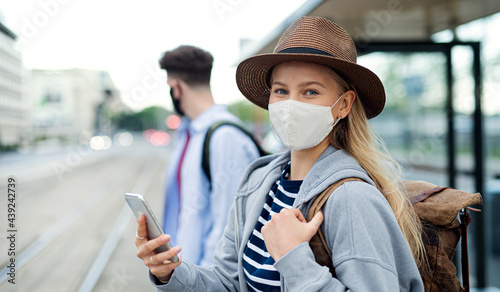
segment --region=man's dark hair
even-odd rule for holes
[[[159,63],[161,68],[167,71],[168,74],[182,80],[189,85],[208,85],[210,82],[211,72],[213,61],[213,56],[208,52],[193,46],[181,46],[171,51],[165,52]]]

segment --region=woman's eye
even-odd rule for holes
[[[317,91],[313,90],[307,90],[305,93],[305,95],[316,95],[319,93]]]
[[[287,93],[284,89],[276,89],[274,92],[278,94],[283,95]]]

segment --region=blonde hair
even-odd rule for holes
[[[398,163],[382,152],[387,153],[384,143],[372,131],[370,127],[359,97],[356,93],[356,98],[349,113],[346,118],[342,119],[329,135],[329,140],[330,144],[337,148],[345,151],[357,160],[373,181],[389,203],[394,213],[400,228],[410,248],[418,267],[421,268],[426,266],[425,248],[422,239],[422,225],[418,216],[412,206],[408,196],[401,183],[400,177],[401,173],[401,168]],[[342,88],[344,92],[351,89],[356,92],[349,84],[332,70],[329,67],[329,71],[337,82]]]

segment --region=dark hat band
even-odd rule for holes
[[[312,48],[304,47],[294,47],[292,48],[288,48],[280,51],[277,53],[286,53],[305,54],[311,54],[322,55],[326,56],[335,57],[335,56],[321,50],[316,49]]]
[[[278,54],[283,53],[283,54],[287,53],[294,54],[306,54],[321,55],[325,56],[334,57],[333,55],[321,50],[316,49],[307,47],[291,47],[293,48],[288,48],[277,52]],[[272,71],[272,67],[267,73],[265,77],[266,83],[269,87],[270,83],[270,76]]]

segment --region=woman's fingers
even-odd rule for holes
[[[170,235],[166,234],[154,239],[150,240],[148,238],[145,215],[141,215],[139,219],[135,242],[137,247],[137,257],[139,257],[150,270],[152,274],[162,281],[167,281],[169,280],[173,270],[181,264],[180,255],[177,264],[169,260],[179,254],[181,247],[177,246],[169,249],[169,250],[156,254],[155,251],[158,247],[164,245],[170,241]]]
[[[168,242],[169,242],[170,238],[171,237],[167,234],[154,239],[148,241],[136,239],[136,244],[138,249],[137,251],[137,255],[139,258],[143,259],[153,253],[154,253],[154,250]]]
[[[307,225],[308,229],[307,229],[311,235],[311,239],[321,226],[321,225],[324,219],[324,216],[321,210],[319,212],[315,214],[315,215]]]
[[[151,256],[150,260],[152,260],[152,263],[156,265],[161,263],[162,264],[168,264],[173,263],[171,260],[173,257],[179,254],[181,250],[181,246],[175,246],[167,251],[157,254]]]
[[[323,212],[320,210],[319,212],[315,214],[315,215],[311,220],[311,222],[314,222],[320,225],[321,225],[322,221],[323,223],[324,217]]]
[[[282,209],[280,213],[286,215],[293,214],[299,221],[303,223],[307,223],[307,222],[303,215],[301,211],[297,209]],[[323,221],[324,220],[324,216],[321,210],[320,209],[311,220],[310,222],[318,227],[315,232],[316,232],[319,227]],[[284,214],[287,213],[289,214]]]
[[[173,271],[176,268],[181,264],[181,258],[179,254],[179,261],[178,263],[174,263],[170,262],[165,264],[165,263],[158,264],[154,265],[154,264],[148,266],[151,273],[156,276],[159,280],[165,282],[169,281]],[[153,258],[153,262],[157,259]],[[155,255],[155,257],[157,256],[159,255]]]
[[[147,232],[146,223],[146,219],[144,214],[141,214],[141,215],[138,221],[137,219],[138,224],[138,228],[136,234],[136,239],[135,243],[137,247],[142,244],[148,240],[147,236],[148,236]]]
[[[296,246],[306,241],[310,241],[311,239],[317,231],[324,219],[323,214],[321,211],[316,214],[310,222],[306,222],[300,211],[296,209],[283,209],[278,213],[274,213],[271,218],[261,230],[261,233],[264,239],[267,250],[276,261],[280,259],[285,254]]]
[[[288,212],[288,211],[290,212],[301,222],[305,223],[306,221],[301,211],[297,209],[285,209],[285,208],[280,211],[286,210],[284,211]]]

